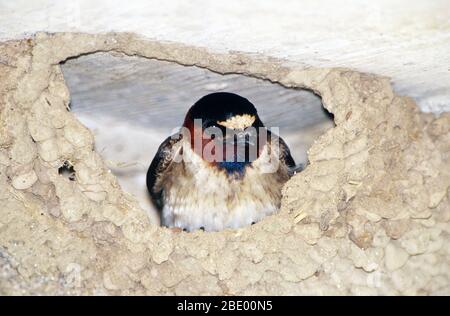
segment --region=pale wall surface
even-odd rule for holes
[[[353,0],[341,1],[337,6],[335,1],[262,1],[258,0],[244,1],[182,1],[178,0],[162,1],[158,0],[96,1],[80,0],[76,1],[24,0],[18,1],[0,0],[0,40],[22,38],[37,31],[59,32],[64,31],[100,32],[119,31],[135,32],[149,38],[206,47],[214,51],[227,51],[231,50],[268,55],[315,67],[343,66],[391,77],[397,92],[415,97],[423,110],[437,112],[450,111],[450,1],[411,1],[405,0],[359,1]]]

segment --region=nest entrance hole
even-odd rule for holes
[[[113,53],[95,53],[69,59],[61,65],[66,83],[71,95],[71,110],[82,123],[94,133],[96,150],[101,154],[124,190],[136,197],[142,208],[147,211],[154,222],[160,222],[151,204],[145,183],[146,171],[160,143],[180,126],[189,107],[204,95],[214,92],[223,91],[236,93],[249,99],[256,107],[261,118],[267,127],[278,127],[280,135],[286,141],[297,164],[307,164],[307,151],[317,137],[334,126],[333,116],[322,107],[321,98],[308,90],[287,88],[275,83],[238,74],[219,74],[206,69],[190,66],[183,66],[175,63]]]

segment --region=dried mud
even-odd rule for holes
[[[288,62],[234,52],[218,55],[205,49],[146,40],[128,33],[94,35],[67,33],[41,34],[27,40],[0,43],[0,294],[200,294],[450,294],[450,116],[447,112],[438,117],[420,112],[412,99],[394,94],[389,79],[346,69],[306,69]],[[321,96],[325,107],[334,114],[336,126],[317,139],[309,151],[310,165],[285,185],[281,211],[250,227],[213,233],[197,232],[191,234],[154,226],[132,196],[122,191],[115,178],[93,147],[93,135],[68,110],[70,98],[59,64],[69,58],[100,51],[111,51],[203,67],[219,73],[241,73],[278,82],[286,86],[311,89]],[[64,163],[74,166],[75,181],[57,173]]]

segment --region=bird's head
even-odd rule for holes
[[[259,117],[256,109],[252,103],[245,98],[232,93],[221,92],[206,95],[199,100],[191,107],[186,116],[183,126],[189,131],[192,149],[205,160],[213,165],[230,173],[241,172],[246,168],[244,167],[258,158],[264,145],[265,141],[264,137],[259,137],[265,130],[264,125]]]

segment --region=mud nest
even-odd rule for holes
[[[59,33],[54,35],[38,34],[31,39],[0,43],[0,294],[432,294],[450,294],[450,115],[445,113],[438,117],[420,112],[411,98],[395,95],[387,78],[344,69],[306,69],[283,61],[237,53],[217,54],[204,49],[145,40],[130,34],[112,34],[96,35]],[[123,192],[95,149],[92,133],[80,123],[68,109],[70,98],[59,64],[69,58],[100,51],[121,53],[204,67],[219,73],[240,73],[277,82],[285,86],[310,89],[321,96],[325,107],[334,114],[336,126],[317,139],[308,154],[310,163],[304,172],[296,175],[284,186],[281,211],[250,227],[213,233],[199,231],[192,233],[174,231],[151,224],[147,216],[130,194]],[[59,173],[60,168],[71,169],[70,178]]]

